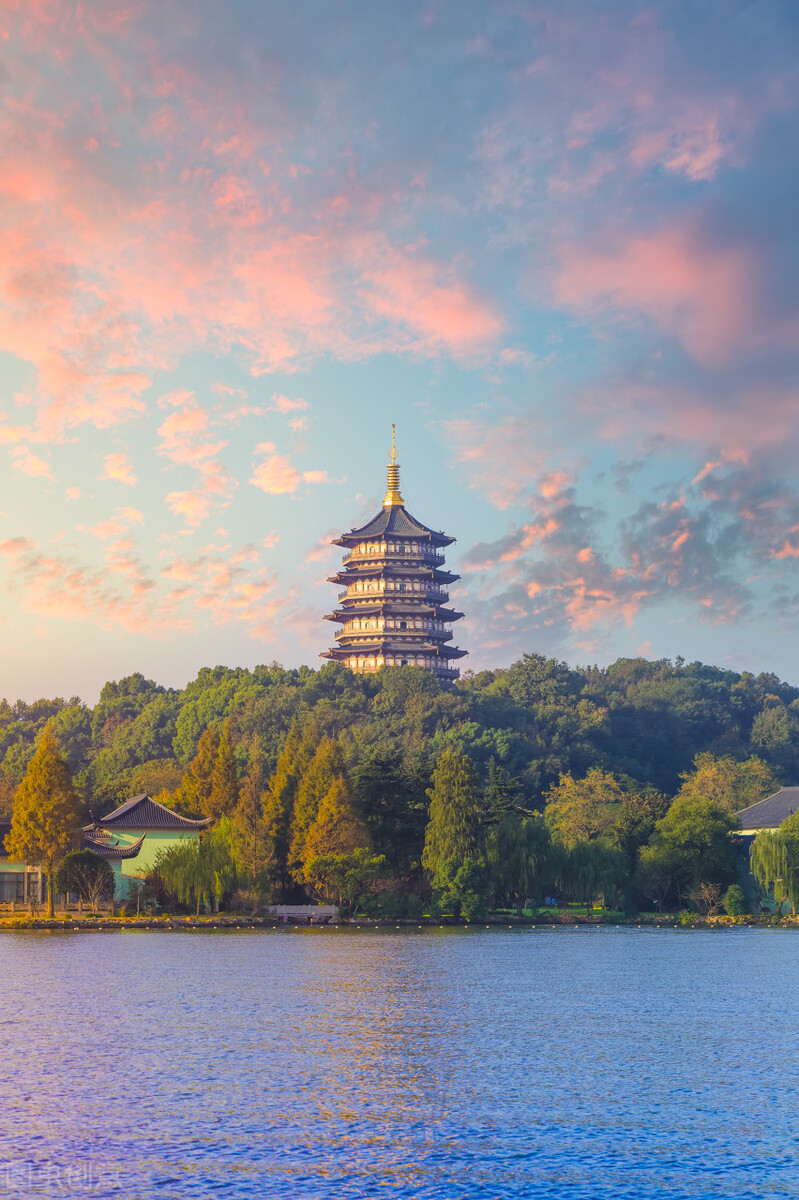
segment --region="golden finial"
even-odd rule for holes
[[[404,505],[404,500],[400,493],[399,465],[397,461],[398,455],[395,442],[395,425],[392,423],[392,442],[387,473],[387,490],[383,506]]]

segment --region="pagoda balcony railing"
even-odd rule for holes
[[[386,588],[382,583],[376,587],[361,591],[349,590],[338,593],[339,602],[349,599],[362,599],[367,600],[375,598],[392,599],[434,598],[441,602],[446,602],[449,598],[448,591],[439,585],[429,584],[417,591],[410,588],[390,590]]]
[[[374,637],[376,633],[393,636],[415,635],[421,637],[431,637],[439,641],[452,639],[454,633],[440,624],[419,628],[412,626],[404,628],[396,625],[392,626],[384,624],[372,624],[356,629],[350,625],[346,625],[335,631],[334,636],[337,639],[344,637]]]
[[[345,565],[355,561],[366,561],[383,558],[393,561],[420,561],[426,564],[437,565],[443,565],[445,561],[445,555],[436,552],[417,548],[413,549],[412,545],[403,546],[390,550],[384,542],[374,548],[363,552],[357,549],[352,550],[342,560]]]

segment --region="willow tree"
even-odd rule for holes
[[[773,894],[777,903],[777,916],[781,913],[783,904],[788,901],[795,916],[799,901],[799,812],[791,814],[775,831],[763,830],[755,836],[750,849],[750,867],[755,878],[764,890]]]
[[[507,812],[500,817],[488,840],[488,861],[492,876],[503,893],[514,897],[518,915],[522,915],[524,902],[540,885],[544,869],[550,858],[551,839],[547,826],[538,814],[523,815]]]
[[[231,851],[231,833],[229,819],[223,818],[201,841],[187,838],[158,854],[153,865],[167,889],[183,904],[195,903],[198,916],[201,904],[217,907],[224,894],[236,885],[236,867]]]
[[[47,723],[37,747],[15,796],[11,828],[5,839],[6,853],[10,859],[38,866],[44,870],[48,886],[48,915],[54,917],[55,873],[59,860],[70,850],[81,823],[81,809],[73,784],[69,765],[59,749],[51,724]]]

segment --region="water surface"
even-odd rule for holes
[[[799,933],[761,930],[698,931],[542,928],[507,930],[292,930],[245,932],[18,933],[0,935],[0,1084],[0,1194],[129,1198],[178,1197],[375,1198],[557,1197],[566,1200],[799,1197],[799,1133],[795,1114],[798,1049]]]

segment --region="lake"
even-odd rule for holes
[[[502,930],[289,929],[246,932],[0,933],[2,1052],[0,1056],[0,1194],[25,1196],[298,1198],[562,1198],[566,1200],[799,1197],[799,1125],[796,1118],[798,1050],[799,932],[742,928],[710,931],[564,927]]]

